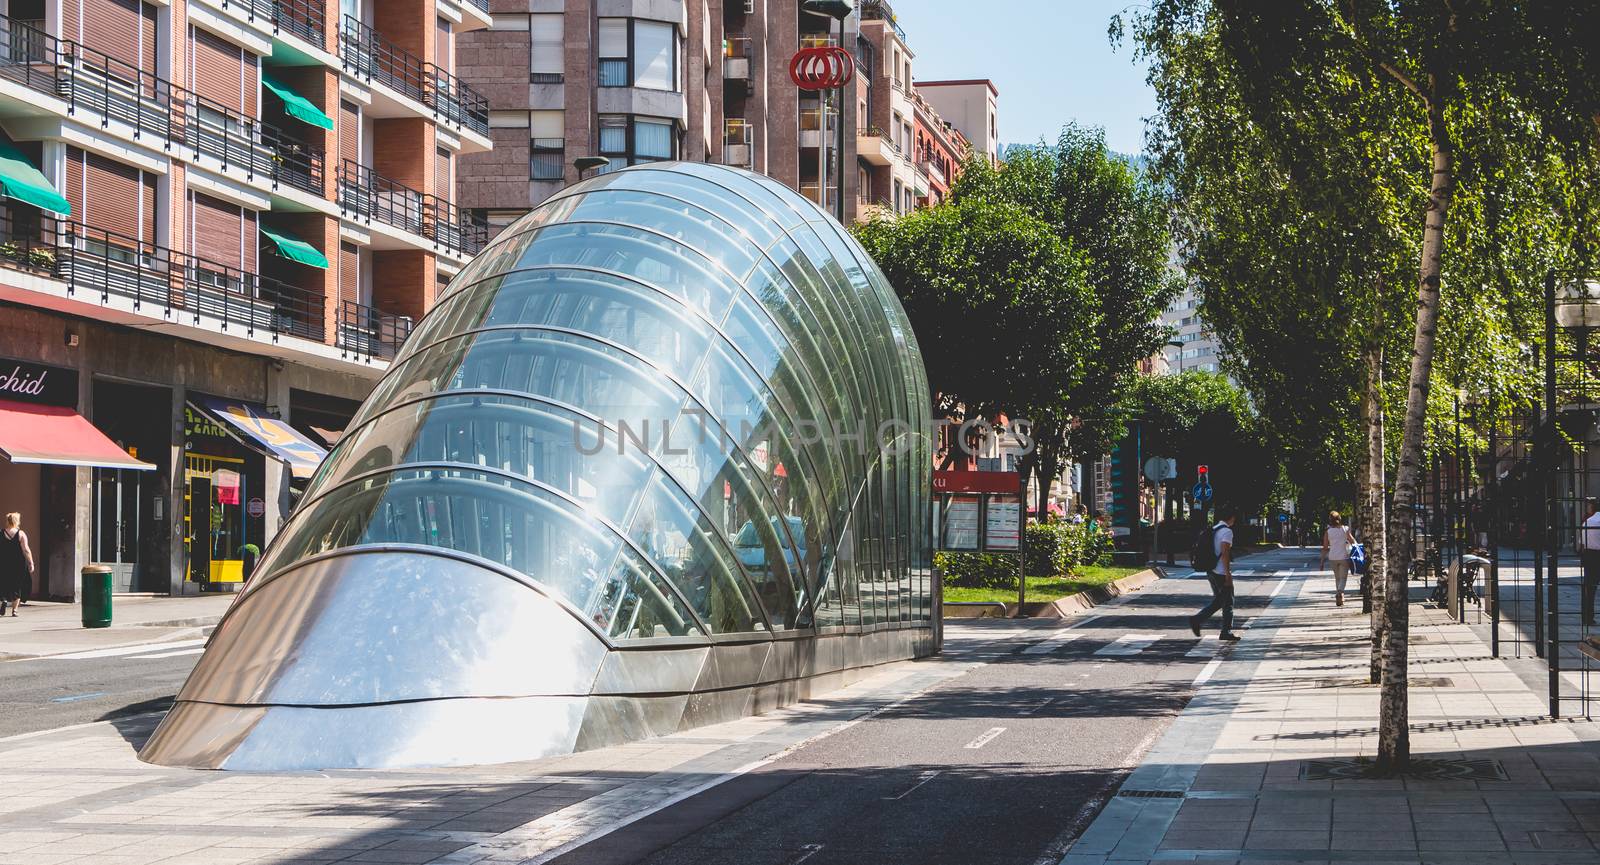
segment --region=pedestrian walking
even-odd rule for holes
[[[1191,565],[1197,570],[1205,570],[1212,594],[1211,602],[1189,619],[1190,628],[1196,637],[1201,636],[1201,628],[1211,616],[1220,610],[1222,614],[1220,639],[1229,642],[1239,641],[1239,637],[1232,632],[1234,613],[1234,588],[1231,564],[1234,537],[1233,526],[1237,519],[1237,507],[1223,506],[1218,508],[1219,522],[1199,534],[1191,553]]]
[[[21,528],[21,513],[12,512],[5,515],[4,526],[0,531],[0,616],[4,616],[9,606],[11,616],[17,616],[16,608],[25,586],[31,581],[34,570],[34,562],[26,533]]]
[[[1343,606],[1345,589],[1350,569],[1350,550],[1354,542],[1349,529],[1343,523],[1342,515],[1337,511],[1329,512],[1328,525],[1323,534],[1320,568],[1325,567],[1331,568],[1335,583],[1336,594],[1335,598],[1336,606]]]
[[[1597,587],[1600,587],[1600,500],[1592,497],[1585,500],[1585,518],[1582,522],[1577,542],[1582,570],[1581,611],[1583,624],[1592,627],[1595,623],[1594,605]]]

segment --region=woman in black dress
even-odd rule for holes
[[[18,600],[24,589],[31,581],[34,564],[26,533],[20,529],[21,514],[13,512],[5,515],[4,528],[0,532],[0,616],[4,616],[9,606],[11,616],[15,617]]]

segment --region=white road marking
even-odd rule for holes
[[[1002,727],[992,727],[984,733],[964,746],[965,749],[980,749],[1004,732],[1008,728]]]
[[[886,800],[899,800],[904,798],[928,782],[941,773],[939,770],[931,770],[920,773],[918,782],[908,789],[896,796],[888,797],[882,797]]]
[[[1061,646],[1082,636],[1082,634],[1063,629],[1050,637],[1038,643],[1023,650],[1022,654],[1028,655],[1035,654],[1046,654]]]
[[[1215,673],[1220,666],[1222,659],[1218,658],[1214,658],[1205,666],[1192,682],[1191,687],[1197,688],[1209,680]]]
[[[1045,707],[1054,702],[1054,698],[1048,698],[1020,713],[1025,716],[1034,714]]]
[[[825,847],[821,844],[810,844],[803,845],[801,849],[805,852],[792,862],[791,865],[799,865],[809,859]]]
[[[200,654],[204,652],[205,646],[188,649],[152,654],[131,656],[129,660],[156,659]]]
[[[154,644],[149,644],[85,651],[44,657],[38,660],[71,660],[116,657],[140,654],[156,651],[202,646],[206,642],[205,638]]]
[[[1290,578],[1287,574],[1275,587],[1270,594],[1269,597],[1275,597],[1283,590]]]
[[[1201,642],[1185,654],[1185,658],[1208,658],[1213,656],[1220,648],[1222,642],[1214,636],[1208,636],[1203,638]]]
[[[1099,656],[1128,656],[1138,654],[1154,643],[1163,638],[1164,634],[1126,634],[1110,644],[1093,653]]]

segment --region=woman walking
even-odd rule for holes
[[[13,512],[5,515],[3,528],[0,532],[0,616],[4,616],[9,606],[11,616],[17,616],[16,607],[25,585],[31,582],[34,564],[26,533],[20,528],[21,514]]]
[[[1321,558],[1323,566],[1331,567],[1335,582],[1336,594],[1336,606],[1344,606],[1344,593],[1350,569],[1350,549],[1354,542],[1349,530],[1344,526],[1341,513],[1334,511],[1329,514],[1329,524],[1323,535]]]

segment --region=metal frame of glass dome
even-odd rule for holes
[[[672,732],[766,710],[848,682],[872,665],[935,652],[940,636],[930,528],[932,441],[927,384],[917,344],[895,294],[868,257],[831,218],[791,190],[748,171],[691,163],[657,163],[602,175],[569,188],[506,230],[459,274],[410,338],[322,466],[140,758],[168,765],[247,769],[422,766],[528,759]]]

